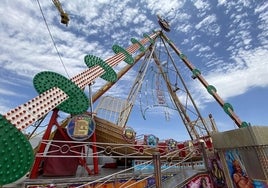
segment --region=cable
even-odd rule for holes
[[[67,74],[68,78],[70,78],[70,77],[65,66],[61,57],[59,51],[57,47],[54,39],[48,25],[46,20],[41,6],[39,0],[36,0],[38,4],[40,10],[44,21],[48,31],[51,39],[56,50],[56,51],[61,63],[62,63],[63,66],[66,74]]]

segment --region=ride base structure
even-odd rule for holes
[[[170,31],[169,24],[158,16],[158,21],[163,30],[155,31],[149,35],[144,33],[143,40],[131,39],[132,45],[125,49],[115,44],[112,48],[116,55],[104,60],[92,55],[86,55],[84,59],[88,69],[70,79],[66,78],[58,73],[46,71],[38,73],[33,79],[34,87],[40,95],[0,116],[0,185],[4,187],[9,185],[21,187],[141,187],[190,187],[194,185],[207,185],[207,187],[263,187],[268,186],[268,161],[267,157],[268,145],[268,127],[252,126],[239,119],[230,103],[226,103],[218,94],[215,87],[207,83],[201,73],[175,45],[163,31]],[[176,110],[192,140],[181,142],[172,139],[160,140],[154,134],[142,135],[136,135],[135,130],[126,124],[143,83],[151,62],[154,62],[165,85]],[[176,63],[168,49],[172,50],[177,56],[189,69],[193,73],[192,78],[198,80],[202,84],[239,128],[231,131],[219,132],[211,115],[206,119],[202,117],[184,81],[176,67]],[[196,115],[196,119],[189,115],[187,109],[178,96],[178,88],[172,85],[162,61],[157,54],[157,41],[162,42],[173,65],[177,76],[191,102]],[[141,66],[127,99],[123,100],[112,96],[105,96],[103,94],[143,58]],[[37,146],[32,146],[30,142],[34,133],[27,137],[21,132],[35,124],[35,132],[48,112],[52,112],[49,122]],[[89,97],[85,94],[85,88],[92,85],[99,76],[108,82],[94,94]],[[166,104],[164,96],[160,89],[160,80],[157,76],[156,85],[156,96],[159,106]],[[117,66],[122,60],[128,64],[117,73],[111,68]],[[64,121],[58,122],[59,111],[69,114]],[[98,105],[94,113],[91,109],[92,105],[99,99]]]

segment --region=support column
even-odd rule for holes
[[[162,188],[161,179],[161,164],[160,157],[160,153],[156,152],[158,153],[154,153],[153,156],[154,170],[155,176],[156,188]]]
[[[204,140],[200,140],[199,143],[199,145],[201,149],[202,155],[206,170],[208,171],[209,169],[208,161],[208,157],[206,151],[205,144]]]

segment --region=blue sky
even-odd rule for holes
[[[1,42],[0,51],[0,113],[4,114],[8,111],[26,102],[37,95],[32,83],[33,76],[42,71],[51,71],[59,73],[67,77],[72,77],[86,69],[83,59],[85,55],[90,54],[106,59],[114,55],[111,48],[114,43],[126,48],[130,45],[130,38],[142,39],[142,33],[148,33],[159,28],[155,14],[160,14],[170,21],[171,31],[167,35],[176,45],[200,71],[209,84],[214,85],[217,89],[217,93],[227,102],[231,103],[236,113],[242,121],[249,122],[253,125],[268,125],[267,107],[268,85],[268,2],[264,0],[253,1],[247,0],[228,1],[182,0],[175,1],[147,0],[134,1],[128,0],[99,0],[93,1],[79,0],[75,1],[65,0],[61,1],[63,9],[70,15],[70,21],[68,27],[60,23],[60,16],[52,1],[40,1],[43,13],[60,55],[59,57],[51,39],[40,10],[36,0],[1,0],[0,5],[0,38]],[[165,108],[151,108],[146,115],[146,121],[142,117],[138,101],[134,107],[128,124],[140,134],[154,134],[161,138],[173,138],[177,140],[183,140],[189,138],[181,120],[176,112],[169,110],[170,120],[165,119]],[[238,128],[197,80],[191,80],[191,73],[181,61],[179,65],[182,74],[185,78],[188,87],[203,117],[207,117],[211,112],[220,131]],[[107,94],[123,98],[127,96],[125,85],[130,85],[137,73],[134,67],[123,80],[124,84],[118,84],[110,90]],[[92,89],[95,91],[106,82],[98,78]],[[125,64],[121,63],[114,69],[118,72]]]

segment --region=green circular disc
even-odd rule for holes
[[[207,88],[208,93],[212,95],[217,92],[216,88],[212,85],[208,85]]]
[[[143,36],[146,38],[148,38],[151,44],[154,44],[155,42],[148,34],[144,33]]]
[[[72,81],[57,73],[52,72],[48,71],[44,71],[39,73],[35,76],[33,81],[35,89],[36,89],[39,94],[40,94],[54,87],[58,87],[59,88],[67,94],[69,98],[57,106],[57,108],[67,113],[74,114],[80,114],[84,112],[88,109],[89,105],[89,101],[87,97],[83,91],[74,83]]]
[[[142,52],[145,52],[145,48],[137,39],[133,38],[131,38],[131,42],[134,44],[136,44],[136,43],[140,46],[139,50]]]
[[[110,82],[116,82],[118,78],[116,73],[112,68],[111,66],[110,66],[104,61],[100,58],[93,55],[86,55],[84,58],[84,60],[89,69],[90,68],[96,65],[100,66],[105,72],[105,73],[100,76],[103,79]]]
[[[34,157],[33,150],[31,145],[27,139],[25,135],[24,135],[13,125],[0,114],[0,151],[1,155],[0,160],[0,185],[4,185],[7,184],[12,183],[23,177],[30,169],[33,163]]]
[[[229,115],[231,115],[231,113],[229,112],[229,108],[231,111],[235,111],[234,110],[231,104],[229,103],[224,103],[223,108],[225,112]]]
[[[128,64],[131,64],[129,65],[133,64],[134,60],[132,56],[123,48],[118,45],[116,45],[116,44],[112,46],[112,51],[113,49],[114,53],[118,54],[119,53],[123,53],[125,57],[124,61]]]
[[[248,123],[243,121],[241,125],[241,128],[246,127],[250,126],[249,125]]]
[[[202,74],[201,73],[198,69],[193,69],[192,72],[195,77],[198,75]]]

